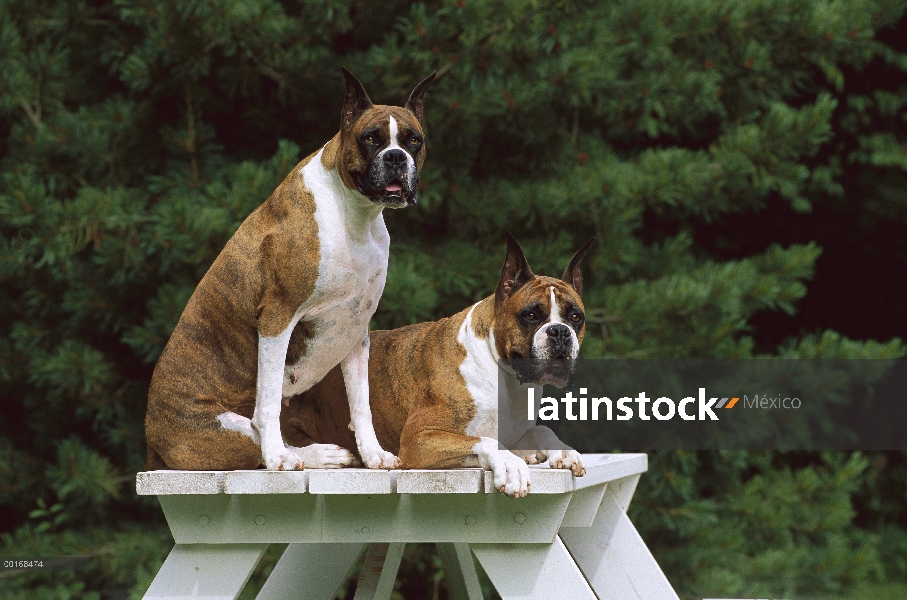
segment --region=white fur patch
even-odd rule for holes
[[[388,150],[393,149],[403,149],[399,146],[398,139],[399,132],[398,127],[396,120],[393,116],[389,116],[389,131],[390,137],[388,146],[382,153]]]
[[[225,412],[216,417],[223,429],[234,431],[247,436],[256,444],[260,444],[260,439],[257,431],[252,427],[251,420],[236,413],[232,412]]]
[[[555,294],[555,290],[554,286],[550,286],[549,290],[550,292],[551,305],[550,318],[550,323],[562,323],[560,313]]]
[[[458,331],[457,342],[466,349],[466,358],[458,368],[464,379],[468,390],[475,404],[476,414],[466,427],[466,434],[470,436],[489,437],[497,437],[498,419],[497,379],[498,375],[497,352],[494,346],[493,332],[489,331],[488,338],[482,339],[476,336],[471,328],[471,319],[477,304],[470,309]]]

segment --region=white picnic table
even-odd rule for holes
[[[261,600],[331,600],[363,551],[367,552],[355,595],[355,600],[388,600],[406,543],[436,543],[452,599],[481,600],[482,596],[472,555],[478,560],[502,598],[632,600],[674,600],[678,597],[625,513],[641,474],[647,470],[646,454],[600,454],[583,456],[587,471],[585,477],[574,477],[569,470],[531,467],[531,492],[524,498],[510,499],[493,488],[491,472],[478,469],[426,470],[310,469],[299,471],[153,471],[137,473],[137,494],[157,495],[176,543],[145,595],[146,599],[185,598],[236,599],[270,543],[289,544],[257,597]]]

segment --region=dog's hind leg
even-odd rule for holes
[[[147,448],[146,469],[149,471],[166,469],[168,467],[160,456],[149,444]]]
[[[299,395],[285,399],[285,405],[281,413],[281,432],[287,447],[301,457],[307,468],[335,468],[349,466],[361,466],[361,462],[356,455],[355,437],[348,427],[350,416],[345,387],[340,367],[336,366],[316,385]]]
[[[307,468],[338,468],[351,465],[356,461],[356,457],[349,451],[334,444],[323,444],[314,443],[301,447],[296,447],[285,445],[287,449],[295,453]],[[252,425],[251,420],[247,418],[232,412],[225,412],[218,416],[218,420],[224,429],[235,431],[251,439],[259,445],[259,434]]]
[[[262,456],[257,434],[251,426],[249,419],[238,414],[225,411],[213,403],[209,405],[195,406],[191,409],[185,406],[179,413],[171,413],[164,418],[150,418],[146,420],[146,434],[148,439],[149,459],[156,457],[155,467],[185,470],[226,470],[255,469],[261,464]]]

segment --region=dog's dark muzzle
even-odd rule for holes
[[[408,162],[406,153],[402,150],[394,149],[384,153],[380,159],[373,162],[367,174],[354,176],[359,191],[373,202],[392,208],[398,208],[417,204],[418,173],[411,177],[408,171]]]
[[[576,363],[573,337],[569,328],[565,324],[556,323],[548,326],[545,330],[546,338],[543,348],[533,347],[529,358],[524,358],[516,352],[507,363],[515,373],[519,382],[540,385],[552,384],[559,388],[572,386]]]
[[[558,388],[571,387],[575,371],[575,360],[571,358],[559,359],[550,359],[541,358],[537,359],[524,359],[512,360],[508,363],[515,373],[519,382],[524,384],[545,385],[553,385]]]

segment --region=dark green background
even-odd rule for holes
[[[515,0],[410,2],[252,0],[3,1],[0,9],[0,423],[0,555],[94,555],[91,572],[0,576],[3,598],[139,598],[172,544],[156,501],[134,496],[133,474],[144,467],[142,417],[152,367],[192,290],[233,231],[300,159],[321,146],[337,130],[343,90],[341,64],[356,72],[375,102],[402,103],[413,85],[434,69],[440,76],[426,98],[427,160],[419,206],[385,213],[393,244],[388,284],[373,325],[390,327],[451,314],[493,291],[504,255],[503,231],[516,235],[536,273],[559,274],[574,250],[594,234],[599,240],[586,262],[587,357],[660,358],[710,357],[895,358],[904,356],[907,196],[907,57],[904,1],[837,0],[553,2]],[[630,515],[682,598],[841,594],[873,582],[907,580],[907,459],[899,453],[723,453],[653,453]],[[399,593],[408,598],[446,597],[437,559],[429,546],[414,546],[404,562]],[[270,552],[246,593],[250,596],[277,556]]]

